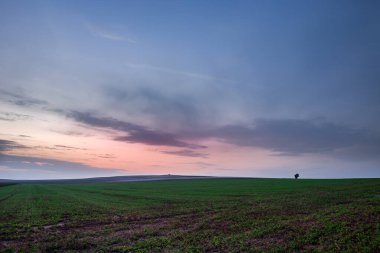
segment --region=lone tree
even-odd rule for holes
[[[294,176],[296,180],[297,178],[298,180],[299,175],[297,172]]]

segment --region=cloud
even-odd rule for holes
[[[193,149],[201,148],[205,148],[205,146],[194,144],[188,143],[179,139],[177,135],[160,131],[151,130],[139,125],[123,121],[108,117],[98,117],[91,114],[92,113],[84,112],[73,111],[66,115],[72,118],[77,121],[94,127],[98,127],[111,129],[119,131],[128,135],[122,136],[118,136],[114,138],[114,140],[127,142],[132,143],[139,143],[148,145],[161,146],[185,147]]]
[[[216,138],[222,141],[239,146],[255,147],[272,151],[273,155],[290,156],[294,156],[306,154],[323,154],[329,156],[340,158],[361,159],[372,159],[380,156],[380,137],[363,129],[358,129],[343,125],[336,124],[320,120],[298,119],[257,119],[254,124],[250,125],[243,124],[237,125],[231,125],[209,128],[197,128],[182,130],[176,132],[168,133],[159,131],[151,130],[139,125],[118,120],[113,118],[97,117],[89,113],[73,112],[70,116],[77,121],[95,127],[99,127],[112,129],[128,134],[115,137],[113,140],[157,146],[168,146],[186,149],[171,151],[160,151],[162,153],[181,156],[206,158],[209,155],[194,151],[191,149],[207,148],[204,146],[190,143],[182,140],[206,140],[212,138]]]
[[[171,74],[180,75],[198,79],[215,81],[231,83],[237,83],[236,81],[228,79],[216,77],[214,76],[197,73],[186,71],[171,68],[167,68],[153,65],[145,64],[139,64],[126,62],[126,66],[129,68],[139,69],[155,71],[163,72]]]
[[[322,153],[332,155],[345,149],[355,149],[358,155],[366,150],[371,150],[373,155],[380,156],[380,138],[362,129],[354,129],[346,126],[312,120],[284,119],[258,119],[253,126],[235,125],[221,127],[207,132],[203,134],[221,139],[226,142],[241,146],[248,146],[261,148],[273,151],[280,155],[295,155],[315,153]]]
[[[71,150],[88,150],[85,148],[81,148],[69,146],[63,145],[54,145],[54,147],[58,148],[56,149]]]
[[[134,39],[121,35],[100,29],[100,28],[88,23],[87,22],[84,26],[89,30],[91,34],[97,37],[105,39],[114,41],[125,42],[134,44],[137,43]]]
[[[33,98],[7,91],[3,90],[0,90],[0,100],[3,100],[9,103],[10,103],[21,106],[34,106],[39,105],[39,106],[43,105],[47,105],[47,102],[43,100]],[[23,115],[19,114],[18,116],[29,116],[27,115]]]
[[[81,148],[70,146],[64,145],[44,146],[39,145],[37,146],[26,146],[17,142],[9,140],[0,139],[0,153],[3,152],[11,151],[19,149],[39,149],[58,150],[72,151],[77,150],[88,150],[85,148]],[[21,137],[25,138],[29,138],[31,136],[23,135],[18,135]]]
[[[85,150],[89,150],[86,148],[82,148],[70,146],[64,145],[45,146],[42,145],[36,145],[38,146],[33,146],[29,148],[43,150],[48,150],[65,151],[70,151]]]
[[[27,148],[27,147],[14,141],[0,139],[0,155],[1,153],[2,152],[11,151],[15,149],[22,149]]]
[[[114,155],[110,154],[101,154],[97,155],[97,154],[94,156],[101,158],[107,159],[111,159],[116,158]]]
[[[216,164],[201,162],[186,162],[188,163],[184,163],[182,164],[194,165],[204,167],[211,167],[216,166]]]
[[[89,137],[93,136],[93,134],[82,132],[84,131],[74,131],[68,130],[70,131],[64,131],[55,129],[51,129],[50,131],[61,134],[71,136],[80,136]]]
[[[208,154],[206,154],[194,151],[195,150],[185,149],[181,149],[183,150],[171,151],[161,151],[161,153],[173,155],[189,157],[195,157],[208,158]]]
[[[132,143],[140,143],[148,145],[164,146],[181,147],[185,147],[194,149],[199,148],[203,148],[204,146],[193,144],[188,143],[178,140],[176,136],[172,134],[152,131],[144,129],[143,130],[137,131],[133,131],[127,136],[120,136],[113,139],[119,141],[124,141]]]
[[[48,165],[52,166],[55,164],[45,162],[37,161],[22,161],[22,163],[27,164],[31,164],[39,166],[43,166]]]
[[[26,138],[30,138],[32,137],[28,135],[24,135],[22,134],[18,136],[21,137]]]
[[[144,126],[108,117],[100,117],[88,112],[72,111],[68,112],[57,108],[56,113],[63,114],[76,121],[90,126],[115,130],[119,133],[112,139],[132,143],[140,143],[146,145],[176,147],[185,149],[176,151],[164,151],[163,153],[182,156],[195,157],[204,157],[208,155],[196,152],[187,152],[183,150],[206,148],[206,146],[191,143],[189,140],[202,140],[214,138],[239,146],[244,146],[260,148],[272,151],[273,155],[292,156],[307,154],[322,154],[332,157],[364,160],[380,157],[380,136],[364,129],[356,128],[320,120],[300,119],[256,119],[253,124],[242,124],[228,125],[216,127],[211,125],[205,126],[187,127],[180,124],[178,129],[169,132],[151,129]],[[166,97],[161,93],[150,90],[138,90],[133,93],[123,92],[117,89],[108,88],[106,94],[120,101],[138,97],[146,99],[150,104],[145,110],[150,110],[160,118],[162,113],[173,108],[177,108],[163,118],[174,118],[174,124],[179,121],[179,115],[184,115],[183,122],[194,122],[200,115],[191,100],[181,99],[174,97]],[[18,101],[20,105],[46,105],[46,102],[6,92],[7,96]],[[26,147],[15,142],[3,140],[0,146],[2,152]],[[54,148],[66,148],[58,145]]]
[[[27,120],[33,118],[30,115],[22,114],[11,112],[0,112],[0,120],[7,121]]]

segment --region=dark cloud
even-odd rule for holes
[[[21,94],[17,94],[12,92],[2,90],[1,93],[1,99],[2,99],[10,103],[15,104],[21,106],[28,106],[43,105],[47,105],[48,103],[46,101],[25,96]]]
[[[151,130],[139,125],[118,120],[114,118],[106,117],[98,117],[88,113],[74,111],[68,114],[68,116],[79,122],[95,127],[107,128],[123,132],[129,135],[115,137],[114,140],[127,142],[132,143],[140,143],[148,145],[166,146],[181,147],[185,147],[193,149],[206,147],[200,145],[188,143],[179,139],[177,135],[160,131]]]
[[[325,122],[320,122],[312,120],[278,119],[261,119],[255,121],[254,126],[235,125],[222,127],[206,133],[211,136],[219,138],[227,142],[242,146],[249,146],[267,149],[276,152],[281,155],[296,155],[310,153],[323,153],[327,154],[330,152],[346,149],[366,152],[370,149],[373,155],[380,156],[380,138],[371,134],[364,130],[353,129],[349,127]],[[334,155],[334,153],[329,154]]]
[[[247,146],[260,148],[270,150],[276,155],[292,155],[311,154],[316,153],[339,157],[349,156],[351,158],[356,157],[361,159],[380,156],[380,137],[365,130],[352,128],[348,126],[331,123],[321,120],[285,119],[257,119],[253,125],[230,125],[209,129],[195,128],[190,131],[182,132],[169,133],[151,130],[139,125],[118,120],[114,118],[100,117],[94,116],[90,113],[76,112],[72,112],[69,116],[77,121],[95,127],[107,128],[127,133],[127,135],[113,138],[118,141],[125,141],[131,143],[140,143],[148,145],[167,146],[182,148],[187,148],[182,150],[172,151],[162,151],[162,153],[182,156],[206,158],[207,154],[193,151],[192,149],[205,148],[205,146],[189,143],[182,140],[195,140],[213,138],[217,138],[223,141],[240,146]]]
[[[185,149],[181,149],[183,150],[171,151],[161,151],[161,153],[173,155],[189,157],[195,157],[208,158],[208,154],[206,154],[194,151],[195,150]]]
[[[136,132],[143,130],[143,127],[142,127],[138,125],[122,121],[114,118],[108,117],[101,117],[95,116],[91,113],[87,112],[71,111],[73,112],[67,113],[67,116],[73,119],[78,122],[95,127],[107,128],[120,131],[126,132],[133,131],[138,131]]]
[[[14,141],[0,139],[0,153],[2,152],[15,150],[16,149],[23,149],[27,147]]]
[[[57,148],[57,149],[72,150],[88,150],[85,148],[80,148],[71,146],[63,145],[55,145],[53,146]]]
[[[19,137],[27,138],[31,138],[31,136],[27,135],[19,135]]]

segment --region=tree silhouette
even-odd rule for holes
[[[297,172],[294,176],[296,180],[297,178],[298,180],[299,175]]]

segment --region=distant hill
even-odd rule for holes
[[[131,182],[146,181],[169,180],[177,180],[192,179],[213,178],[209,176],[193,176],[171,175],[137,175],[135,176],[124,176],[102,177],[87,178],[77,179],[59,179],[37,180],[16,180],[0,179],[0,184],[29,183],[47,184],[56,183],[60,184],[63,183],[101,183],[124,182]]]

